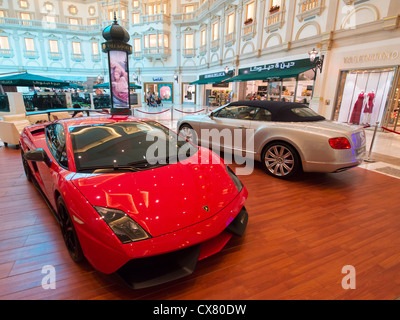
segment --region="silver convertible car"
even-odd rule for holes
[[[268,174],[280,178],[289,178],[300,171],[309,172],[339,172],[357,166],[362,163],[366,150],[365,133],[363,127],[329,121],[316,113],[305,105],[299,103],[264,101],[237,101],[221,107],[206,115],[196,115],[183,117],[177,122],[177,127],[181,135],[195,143],[240,155],[249,155],[262,162]],[[224,132],[224,135],[214,138],[218,133]],[[233,138],[229,139],[225,138],[229,132]]]

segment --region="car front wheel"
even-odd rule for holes
[[[64,241],[71,257],[75,262],[82,262],[84,259],[84,257],[79,241],[70,215],[62,198],[60,196],[57,200],[57,211],[59,219],[59,222]]]
[[[262,154],[262,161],[265,168],[268,174],[275,177],[284,179],[289,178],[293,176],[299,171],[300,167],[300,160],[298,155],[295,149],[290,145],[286,143],[282,142],[276,142],[266,146]]]

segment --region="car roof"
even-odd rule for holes
[[[262,108],[268,110],[271,114],[271,121],[292,122],[298,122],[319,121],[326,119],[322,116],[318,115],[308,116],[300,115],[292,111],[292,109],[305,108],[310,109],[307,105],[300,103],[288,102],[278,101],[256,100],[244,101],[238,101],[230,103],[229,106],[246,106],[257,107]]]

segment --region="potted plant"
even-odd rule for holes
[[[280,10],[280,6],[278,5],[274,5],[276,6],[272,6],[269,11],[270,14],[273,14],[279,11]]]
[[[251,24],[252,22],[253,24],[253,19],[251,18],[247,18],[249,19],[245,20],[244,24],[247,25]]]

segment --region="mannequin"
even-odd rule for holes
[[[363,90],[362,90],[358,97],[358,98],[354,106],[351,117],[349,121],[350,123],[359,125],[358,124],[360,123],[361,114],[364,103],[364,101],[365,95]]]
[[[368,124],[370,123],[374,105],[375,101],[375,93],[373,89],[367,96],[366,103],[363,113],[365,114],[366,118],[366,124]]]

